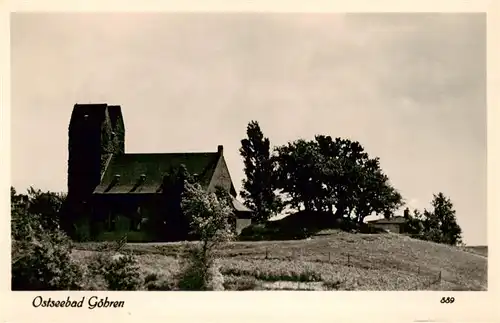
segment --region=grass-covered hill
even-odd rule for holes
[[[488,247],[486,246],[467,246],[463,248],[465,249],[464,250],[486,257],[488,256]]]
[[[219,251],[226,289],[233,290],[293,289],[324,290],[456,290],[479,291],[487,289],[487,258],[483,256],[455,247],[418,240],[395,234],[373,234],[349,233],[338,230],[330,230],[303,240],[234,242]],[[140,263],[142,275],[148,277],[147,281],[170,281],[180,268],[180,257],[189,243],[154,243],[128,244],[123,248],[136,254]],[[87,263],[103,243],[81,243],[73,253],[73,257],[83,263]],[[98,289],[103,287],[96,283],[94,288]]]

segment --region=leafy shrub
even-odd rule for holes
[[[298,275],[297,280],[300,281],[307,282],[318,281],[322,281],[322,279],[321,274],[318,273],[311,270],[306,270]]]
[[[108,290],[123,291],[138,290],[142,284],[140,269],[138,262],[133,255],[125,254],[114,254],[111,252],[98,252],[93,256],[89,262],[88,268],[90,273],[95,276],[102,276],[106,282]]]
[[[83,272],[81,267],[71,259],[71,253],[72,247],[70,239],[59,228],[53,228],[50,231],[43,228],[37,216],[32,216],[26,213],[19,216],[18,221],[13,228],[12,236],[17,238],[12,240],[12,290],[77,290],[82,288],[81,281],[82,283]]]
[[[325,286],[327,290],[339,290],[343,282],[340,280],[328,280],[323,282],[324,288]]]
[[[104,241],[106,242],[102,242],[97,246],[96,251],[103,252],[116,250],[116,242]]]
[[[147,290],[152,291],[169,291],[176,290],[176,287],[174,282],[164,277],[160,279],[155,281],[151,281],[146,284],[146,286]]]
[[[168,291],[175,290],[176,288],[175,282],[167,277],[163,275],[161,276],[156,273],[152,272],[152,273],[147,274],[144,279],[145,286],[147,290],[152,291]]]
[[[151,282],[154,282],[158,280],[159,279],[159,275],[158,274],[154,272],[149,272],[144,278],[144,283],[147,284]]]
[[[88,269],[90,274],[94,276],[104,276],[106,268],[110,266],[110,262],[112,261],[112,254],[109,252],[104,251],[100,252],[97,252],[92,255],[88,262]]]
[[[142,284],[139,265],[136,259],[131,255],[125,255],[117,254],[104,268],[104,278],[106,279],[109,290],[122,291],[138,290]]]
[[[268,222],[264,224],[259,224],[251,225],[243,229],[239,236],[239,240],[244,241],[251,241],[274,240],[291,240],[306,239],[312,235],[312,231],[307,228],[298,226],[286,225],[286,226],[279,223],[273,223],[278,221],[274,221],[272,222]]]
[[[184,264],[182,269],[177,277],[178,285],[180,290],[200,291],[205,290],[224,290],[224,278],[220,270],[220,264],[214,258],[204,259],[203,253],[198,248],[194,248],[188,252],[188,257]]]
[[[256,278],[252,276],[229,276],[228,279],[225,279],[224,286],[225,289],[228,290],[242,291],[249,290],[256,290],[259,284]]]
[[[82,267],[71,258],[72,244],[69,238],[59,227],[59,213],[66,195],[49,192],[46,193],[30,188],[27,195],[18,195],[13,187],[11,187],[11,200],[12,276],[12,290],[74,290],[83,288],[82,280],[83,274]]]
[[[225,290],[224,285],[224,277],[221,272],[221,266],[219,262],[218,261],[214,261],[209,268],[208,273],[208,281],[207,288],[208,290],[217,291],[223,291]]]
[[[179,289],[184,290],[205,290],[207,285],[208,279],[208,269],[210,265],[210,260],[206,259],[202,259],[203,257],[200,251],[196,248],[189,251],[188,254],[187,259],[183,265],[183,267],[177,278],[178,278],[178,283]]]
[[[434,193],[432,202],[433,210],[430,211],[425,209],[423,213],[418,210],[414,210],[413,215],[411,215],[409,209],[405,210],[405,215],[406,223],[405,230],[411,237],[419,239],[456,246],[462,244],[462,230],[457,222],[455,209],[450,199],[440,192],[441,193],[435,194]]]

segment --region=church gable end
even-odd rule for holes
[[[219,158],[214,170],[213,175],[208,186],[208,191],[215,191],[216,187],[221,187],[227,191],[234,197],[236,196],[236,192],[226,163],[223,154],[223,147],[219,145],[218,152]]]

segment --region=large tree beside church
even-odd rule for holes
[[[276,147],[276,170],[277,186],[287,198],[286,203],[291,207],[299,210],[328,212],[339,218],[347,217],[362,223],[365,217],[374,213],[384,215],[388,217],[392,216],[393,212],[403,205],[402,195],[391,185],[388,177],[382,170],[378,158],[371,158],[359,142],[340,138],[333,139],[329,136],[318,135],[312,140],[300,139],[281,146]]]
[[[274,163],[271,154],[270,140],[264,136],[259,124],[257,121],[251,121],[247,127],[247,137],[241,141],[240,153],[243,158],[244,164],[244,170],[246,177],[243,181],[243,189],[240,194],[243,199],[245,205],[254,211],[254,221],[259,222],[268,220],[271,216],[279,212],[281,208],[281,202],[279,197],[275,192],[275,182]]]

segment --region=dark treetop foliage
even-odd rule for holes
[[[424,221],[424,231],[430,231],[434,233],[431,236],[435,242],[446,243],[446,244],[455,245],[461,243],[461,229],[456,220],[456,213],[453,207],[453,205],[450,199],[444,196],[441,192],[433,196],[432,204],[433,208],[433,212],[425,212],[426,218]],[[435,234],[438,237],[434,237]]]
[[[257,121],[251,121],[247,127],[247,138],[241,141],[240,153],[244,160],[244,170],[247,178],[243,180],[243,189],[240,194],[244,200],[244,204],[255,212],[255,221],[260,222],[268,220],[272,215],[279,212],[281,203],[279,198],[275,193],[275,182],[273,169],[274,167],[273,160],[270,153],[270,143],[268,138],[265,138]]]
[[[11,229],[12,247],[11,251],[12,257],[12,290],[46,290],[79,289],[82,274],[79,268],[71,259],[71,240],[58,228],[58,213],[62,205],[65,195],[51,192],[44,192],[30,188],[27,195],[19,194],[11,187]]]
[[[433,195],[433,199],[432,203],[433,209],[432,211],[424,210],[423,215],[419,210],[414,210],[414,214],[411,216],[408,210],[407,214],[406,231],[414,237],[419,239],[452,245],[457,245],[461,243],[461,237],[462,231],[457,222],[455,212],[451,200],[442,193],[438,193],[437,195]]]
[[[15,188],[11,186],[11,202],[12,216],[13,223],[17,221],[19,212],[24,211],[28,212],[29,214],[36,215],[44,229],[51,230],[59,227],[60,221],[60,214],[67,195],[63,193],[49,192],[51,191],[44,192],[39,189],[35,189],[31,187],[27,190],[27,194],[17,194]]]
[[[388,217],[403,204],[401,195],[392,187],[387,176],[382,172],[378,158],[370,158],[359,142],[338,138],[334,140],[329,136],[316,136],[314,140],[308,141],[300,139],[276,148],[277,180],[277,187],[288,196],[287,204],[299,210],[302,205],[308,211],[326,211],[334,213],[336,217],[353,217],[361,223],[365,217],[373,213],[383,214]]]

